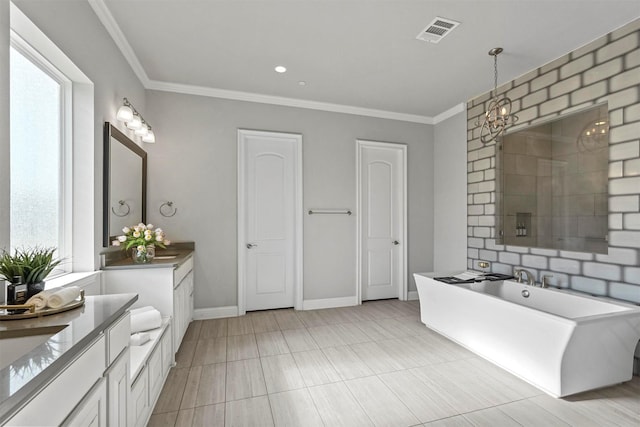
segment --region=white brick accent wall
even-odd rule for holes
[[[515,267],[524,267],[535,273],[539,282],[543,275],[554,275],[550,282],[555,286],[631,301],[640,304],[640,19],[625,26],[516,79],[499,87],[498,92],[507,92],[514,104],[514,112],[519,116],[518,129],[604,102],[608,103],[610,122],[608,219],[609,254],[584,253],[549,249],[496,245],[494,220],[496,193],[495,144],[483,145],[479,140],[479,130],[473,125],[484,112],[491,96],[487,93],[467,102],[468,141],[468,216],[468,268],[477,268],[477,263],[482,260],[490,261],[493,272],[512,273]],[[602,203],[601,211],[607,213],[607,203]]]

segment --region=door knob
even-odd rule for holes
[[[254,248],[252,247],[256,247],[259,245],[255,244],[249,243],[245,246],[249,249]]]
[[[396,246],[400,244],[401,243],[397,240],[395,240],[392,242],[394,246],[395,244]]]

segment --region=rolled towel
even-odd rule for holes
[[[55,309],[62,307],[74,301],[80,296],[81,290],[78,286],[71,286],[70,287],[62,288],[51,293],[48,297],[48,307]]]
[[[150,334],[146,332],[141,332],[131,335],[130,340],[130,345],[135,346],[139,346],[144,344],[150,340]]]
[[[144,307],[133,309],[130,310],[131,317],[147,311],[156,310],[153,306],[144,306]]]
[[[37,311],[46,308],[48,304],[49,298],[56,290],[46,290],[38,293],[27,300],[26,304],[31,306],[31,304],[35,305],[35,310]]]
[[[143,312],[131,316],[131,334],[135,333],[149,330],[159,328],[162,324],[162,319],[161,315],[159,311],[155,309]]]

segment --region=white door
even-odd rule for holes
[[[298,224],[301,218],[299,158],[301,135],[239,130],[239,153],[241,157],[239,196],[239,253],[240,265],[243,271],[239,271],[239,308],[241,312],[253,310],[294,307],[299,276],[298,254],[300,250]],[[240,301],[242,293],[244,287],[244,301]]]
[[[406,252],[405,209],[406,197],[406,146],[397,144],[380,143],[365,141],[358,141],[359,199],[359,240],[360,250],[359,275],[362,300],[370,300],[392,298],[406,299],[406,271],[405,264]]]

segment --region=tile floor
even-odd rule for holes
[[[151,426],[415,426],[580,426],[640,426],[640,377],[624,384],[564,399],[554,399],[430,330],[419,322],[419,302],[386,301],[365,302],[363,306],[298,312],[291,309],[250,313],[243,317],[192,322],[177,355],[177,364],[171,371],[150,421]]]

